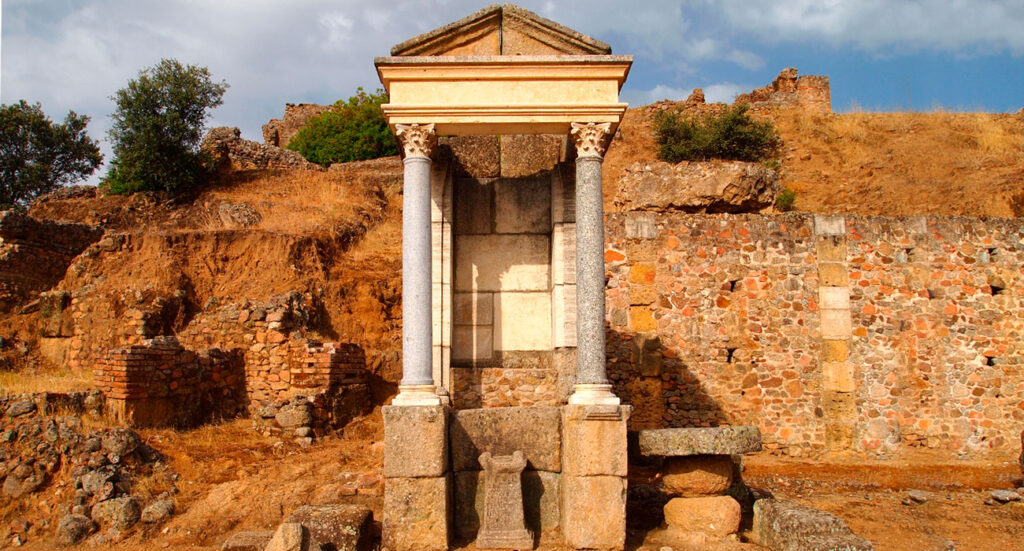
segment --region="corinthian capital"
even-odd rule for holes
[[[405,157],[421,157],[430,158],[436,143],[436,138],[435,127],[433,123],[424,125],[414,124],[408,125],[396,124],[396,134],[404,150]]]
[[[603,157],[606,150],[606,145],[611,129],[611,123],[571,123],[571,127],[570,134],[574,140],[576,145],[578,157]]]

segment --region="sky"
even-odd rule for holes
[[[930,110],[1014,112],[1024,107],[1024,0],[520,0],[520,6],[610,44],[615,54],[634,55],[634,64],[620,97],[635,107],[663,99],[683,99],[696,87],[703,88],[708,101],[731,101],[735,95],[767,84],[785,67],[797,67],[801,74],[828,75],[835,112]],[[351,96],[359,86],[372,90],[380,86],[372,58],[387,55],[392,45],[461,18],[488,5],[483,1],[447,0],[0,0],[0,103],[39,102],[52,119],[61,120],[69,110],[92,117],[88,133],[99,140],[109,161],[109,146],[105,138],[114,104],[109,98],[142,70],[166,58],[208,67],[215,79],[230,84],[222,106],[213,111],[207,126],[238,126],[244,138],[262,141],[261,125],[282,115],[285,103],[329,103]]]

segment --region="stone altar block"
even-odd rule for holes
[[[510,456],[492,456],[488,451],[480,455],[479,460],[484,470],[484,484],[485,498],[482,528],[476,542],[477,547],[483,549],[533,549],[533,535],[525,526],[521,475],[526,465],[526,459],[522,452],[517,450]]]

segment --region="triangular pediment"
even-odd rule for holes
[[[396,45],[391,50],[392,56],[483,56],[506,55],[611,55],[611,48],[606,44],[512,4],[489,6],[469,16]]]

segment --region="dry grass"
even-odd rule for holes
[[[89,390],[91,386],[90,381],[76,376],[69,371],[52,371],[24,370],[22,371],[0,371],[0,395],[15,395],[19,394],[48,392],[65,393]]]

